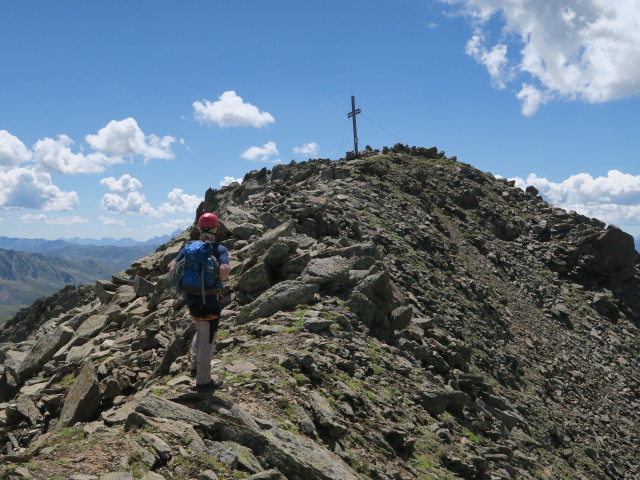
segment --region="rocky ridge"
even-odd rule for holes
[[[4,446],[0,478],[90,479],[377,479],[638,478],[637,440],[640,428],[639,321],[640,308],[638,256],[631,237],[615,227],[547,205],[531,186],[525,191],[432,149],[396,147],[364,151],[361,160],[316,160],[249,172],[241,183],[208,192],[196,215],[212,210],[222,218],[221,239],[232,255],[232,274],[226,286],[227,303],[211,369],[226,382],[213,396],[192,393],[186,358],[193,329],[182,304],[169,289],[166,268],[185,240],[198,235],[193,228],[95,288],[70,287],[21,312],[0,330],[0,437]]]

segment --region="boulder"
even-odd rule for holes
[[[349,262],[343,257],[337,256],[326,258],[317,258],[310,261],[302,273],[301,280],[306,283],[312,283],[320,285],[326,285],[330,284],[339,285],[346,285],[349,281]]]
[[[632,236],[615,226],[611,225],[597,239],[596,244],[599,252],[598,259],[601,268],[605,270],[612,269],[618,270],[627,267],[633,266],[638,257],[638,253],[635,248],[634,240]]]
[[[99,411],[100,401],[100,395],[98,378],[92,361],[87,361],[82,368],[78,376],[69,389],[64,401],[62,411],[55,429],[60,429],[72,426],[76,423],[92,420]]]
[[[133,281],[133,287],[136,295],[140,297],[147,296],[155,292],[155,284],[151,282],[140,276],[136,275]]]
[[[269,272],[265,263],[259,262],[242,274],[238,280],[238,288],[247,292],[252,293],[262,291],[269,287],[271,284],[271,280]]]
[[[314,284],[306,284],[298,281],[288,280],[279,283],[275,285],[261,295],[255,300],[240,310],[236,318],[236,324],[241,325],[247,323],[257,318],[267,317],[281,310],[303,304],[307,304],[311,302],[318,290],[318,286]]]
[[[73,330],[66,326],[60,326],[49,335],[42,336],[35,344],[19,367],[17,372],[20,377],[24,379],[36,373],[54,356],[56,352],[74,336]]]

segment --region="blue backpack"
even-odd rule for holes
[[[186,293],[202,295],[203,300],[208,291],[216,289],[219,278],[218,244],[196,240],[187,243],[183,250],[184,256],[178,263],[175,268],[170,282],[179,293]]]

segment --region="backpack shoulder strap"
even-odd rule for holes
[[[219,243],[215,242],[209,242],[211,246],[211,251],[218,262],[219,262],[220,258],[219,245]]]

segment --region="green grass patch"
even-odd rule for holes
[[[62,387],[69,387],[74,381],[76,377],[75,372],[71,372],[63,377],[59,382]]]

